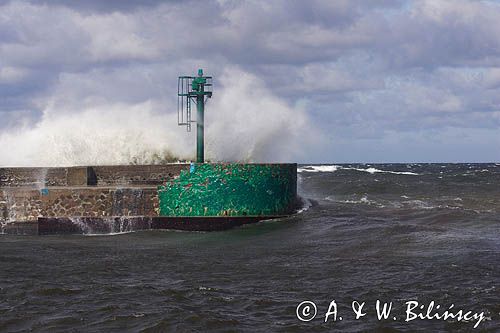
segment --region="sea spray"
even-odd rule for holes
[[[47,168],[41,168],[39,171],[39,172],[36,177],[36,181],[35,185],[38,190],[42,190],[42,189],[46,188],[46,181],[48,170]]]
[[[89,217],[69,217],[69,221],[77,227],[83,235],[111,235],[128,233],[140,230],[146,230],[151,228],[150,220],[151,219],[139,216],[112,216],[108,217],[95,218]]]
[[[195,139],[194,135],[177,126],[176,108],[174,104],[176,91],[171,92],[171,100],[157,95],[145,96],[143,102],[126,103],[102,92],[86,92],[90,94],[104,94],[97,96],[82,96],[80,84],[59,84],[39,103],[42,107],[40,120],[34,125],[7,129],[0,136],[0,166],[40,166],[103,165],[134,164],[156,164],[179,160],[193,160],[195,149]],[[221,76],[216,78],[218,93],[210,102],[210,108],[206,115],[206,156],[209,160],[270,162],[292,160],[299,157],[320,134],[311,126],[304,110],[290,105],[284,100],[272,94],[260,79],[235,67],[227,67]]]
[[[0,203],[0,221],[7,223],[11,222],[16,220],[16,209],[18,208],[16,204],[12,198],[10,191],[3,189],[1,198]]]

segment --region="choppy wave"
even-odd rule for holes
[[[300,208],[297,210],[297,214],[303,213],[304,212],[308,210],[309,210],[310,207],[312,207],[312,201],[306,198],[300,197],[300,200],[302,204]]]
[[[408,209],[413,210],[429,210],[440,209],[455,210],[472,211],[476,213],[481,213],[490,212],[493,210],[483,209],[473,209],[466,207],[456,202],[462,199],[452,199],[456,203],[450,202],[437,202],[432,200],[410,199],[406,196],[402,196],[400,197],[408,200],[404,200],[386,199],[374,197],[368,197],[368,195],[357,196],[353,196],[349,198],[334,196],[336,195],[329,195],[324,198],[324,200],[340,204],[359,205],[372,206],[378,208],[388,208],[398,210],[402,209],[404,210]]]
[[[298,168],[298,173],[307,172],[334,172],[338,170],[352,170],[362,172],[366,172],[371,174],[380,173],[385,173],[401,175],[420,175],[417,173],[405,171],[396,171],[382,170],[375,168],[371,167],[364,169],[362,168],[346,167],[335,165],[311,165]]]

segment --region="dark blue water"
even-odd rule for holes
[[[422,164],[302,166],[299,171],[299,192],[312,206],[292,218],[261,223],[224,232],[202,233],[162,231],[133,233],[109,236],[60,236],[28,237],[0,236],[0,331],[5,332],[266,332],[350,332],[367,331],[390,332],[499,332],[500,325],[500,166],[495,164],[428,165]],[[454,320],[414,320],[406,322],[406,301],[426,306],[433,301],[444,309],[462,309],[485,316],[474,330],[476,319],[468,322]],[[317,310],[316,318],[302,323],[296,316],[296,306],[304,300],[315,302]],[[376,300],[394,303],[388,320],[378,320],[375,310]],[[337,303],[337,320],[323,321],[331,300]],[[362,310],[367,314],[357,320],[351,306],[353,300],[366,303]]]

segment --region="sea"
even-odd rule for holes
[[[500,332],[500,164],[370,164],[298,165],[298,190],[302,203],[296,215],[219,232],[141,231],[109,235],[25,236],[0,235],[0,332]]]

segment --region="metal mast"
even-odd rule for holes
[[[207,99],[212,97],[212,77],[208,76],[203,76],[203,70],[199,68],[197,77],[185,76],[180,76],[178,79],[178,124],[187,126],[187,131],[191,132],[191,123],[196,121],[197,125],[197,154],[196,159],[197,163],[204,163],[204,113],[205,103]],[[197,114],[195,121],[191,120],[191,105],[192,101],[196,104]]]

